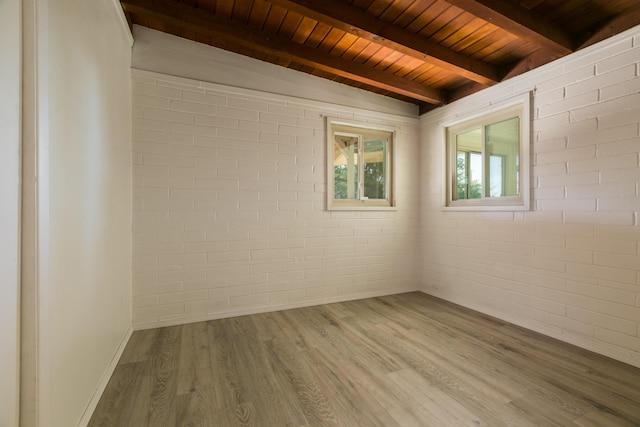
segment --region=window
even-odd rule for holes
[[[485,115],[466,120],[446,127],[447,161],[447,175],[446,208],[465,210],[528,210],[530,205],[529,192],[529,94],[518,99],[517,103],[493,111]]]
[[[365,123],[346,122],[337,119],[327,118],[328,140],[327,148],[328,158],[328,178],[327,205],[329,210],[380,209],[387,209],[394,207],[393,196],[393,158],[394,130]]]

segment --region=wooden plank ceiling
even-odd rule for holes
[[[130,25],[137,24],[261,60],[416,104],[425,112],[566,55],[640,24],[640,1],[636,0],[120,0]]]

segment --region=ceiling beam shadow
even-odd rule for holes
[[[488,22],[509,32],[520,38],[531,42],[561,56],[574,52],[574,43],[572,37],[560,27],[522,7],[504,0],[445,0],[449,3]]]
[[[372,42],[436,66],[442,69],[486,86],[493,85],[501,80],[499,70],[489,64],[461,54],[419,35],[407,31],[392,24],[381,21],[375,17],[345,3],[334,0],[268,0],[269,2],[313,19]]]
[[[613,18],[600,23],[593,32],[583,35],[579,43],[579,49],[581,49],[606,39],[633,27],[640,25],[640,3],[628,8]]]
[[[293,62],[320,70],[367,85],[381,89],[413,99],[417,101],[437,105],[445,104],[448,100],[446,94],[413,81],[361,64],[355,63],[337,56],[321,52],[276,35],[217,16],[213,13],[198,9],[173,0],[121,0],[124,11],[136,15],[146,16],[183,29],[212,37],[214,46],[215,39],[221,39],[219,47],[224,48],[224,40],[230,38],[238,45]]]

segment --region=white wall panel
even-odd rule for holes
[[[14,427],[18,425],[19,361],[19,337],[20,247],[19,243],[20,227],[20,161],[21,136],[20,125],[21,93],[21,2],[18,0],[0,1],[0,93],[2,97],[0,101],[0,167],[0,197],[2,201],[0,212],[0,274],[2,280],[0,287],[0,354],[0,426]]]
[[[23,336],[24,386],[21,426],[73,426],[86,424],[129,336],[131,329],[131,134],[130,36],[124,29],[117,2],[56,1],[25,1],[25,125],[25,230],[23,267],[26,272],[23,283],[25,318]]]

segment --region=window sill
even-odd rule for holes
[[[530,207],[529,203],[525,203],[521,201],[509,200],[511,201],[495,202],[488,204],[486,202],[482,203],[464,202],[465,203],[453,202],[449,205],[442,206],[442,211],[529,211]]]
[[[398,207],[394,206],[389,206],[388,204],[362,203],[353,202],[347,203],[339,203],[333,202],[328,205],[327,210],[330,211],[396,211]]]

